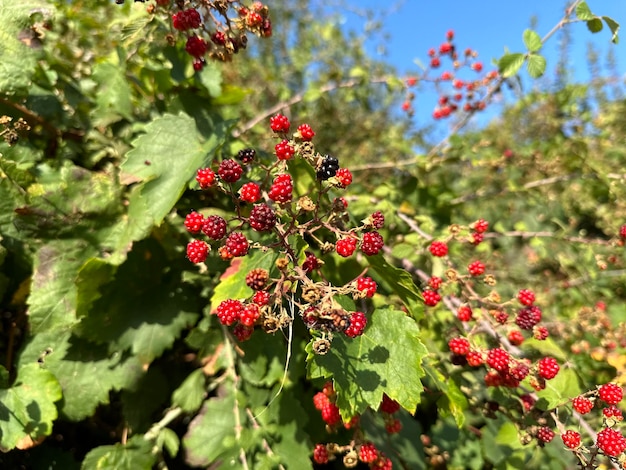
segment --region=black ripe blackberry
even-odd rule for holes
[[[256,151],[254,149],[250,148],[247,148],[240,150],[237,155],[237,157],[242,163],[246,164],[250,162],[254,159],[256,155]]]
[[[321,164],[317,170],[317,179],[324,181],[336,175],[339,165],[338,159],[334,157],[329,155],[325,155],[323,159]]]

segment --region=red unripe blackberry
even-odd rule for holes
[[[187,41],[185,46],[185,50],[192,56],[197,58],[201,57],[206,53],[207,49],[207,45],[204,39],[194,35],[189,37]]]
[[[322,160],[320,165],[316,172],[317,179],[324,181],[336,175],[336,174],[339,169],[339,164],[338,159],[330,155],[325,155]]]
[[[468,267],[468,271],[470,275],[475,277],[478,276],[482,275],[485,271],[485,265],[480,261],[475,261],[469,264]]]
[[[617,421],[621,421],[623,420],[623,416],[621,410],[616,407],[615,405],[611,405],[611,406],[604,408],[603,409],[603,414],[605,418],[612,418]]]
[[[187,257],[191,262],[196,263],[201,263],[205,261],[208,255],[209,247],[204,241],[198,240],[194,240],[189,242],[187,246]]]
[[[343,257],[347,257],[351,256],[354,252],[356,248],[357,244],[357,239],[350,237],[338,240],[335,247],[338,254]]]
[[[292,158],[295,153],[294,147],[290,144],[288,140],[283,140],[275,145],[275,154],[279,160],[288,160]]]
[[[488,351],[487,356],[486,362],[488,366],[498,371],[504,371],[508,369],[509,364],[510,360],[510,356],[508,352],[500,348],[495,348]]]
[[[323,407],[329,403],[330,403],[330,400],[328,396],[324,393],[320,391],[315,394],[313,398],[313,402],[314,406],[317,410],[321,411]]]
[[[341,420],[339,409],[334,403],[329,402],[322,407],[321,412],[322,418],[330,427],[340,422]]]
[[[219,46],[224,46],[226,43],[226,36],[224,32],[222,31],[215,31],[211,36],[211,41],[215,44]]]
[[[293,185],[291,175],[287,174],[278,174],[275,178],[270,189],[268,196],[272,200],[281,203],[286,203],[291,201],[292,197]]]
[[[184,222],[184,224],[186,229],[191,233],[198,233],[202,228],[204,222],[204,218],[202,214],[197,212],[193,211],[187,215]]]
[[[249,217],[249,225],[255,230],[261,232],[270,231],[276,226],[276,216],[273,210],[265,203],[254,205]]]
[[[512,377],[517,381],[521,381],[525,379],[529,374],[530,370],[529,366],[522,362],[519,362],[513,366],[509,369],[509,373],[511,377]]]
[[[364,313],[358,311],[354,312],[350,315],[349,326],[343,331],[346,335],[352,338],[362,335],[363,332],[367,324],[367,319]]]
[[[243,310],[243,304],[239,300],[233,299],[228,299],[221,302],[216,309],[216,313],[220,322],[224,325],[229,326],[239,320],[240,315]]]
[[[395,434],[400,432],[402,428],[402,424],[399,419],[395,418],[389,420],[385,422],[385,428],[388,434]]]
[[[206,64],[206,61],[202,58],[195,58],[192,63],[192,64],[194,71],[198,72],[202,70]]]
[[[470,235],[470,243],[474,245],[478,245],[479,244],[483,241],[484,237],[482,233],[474,232]]]
[[[484,359],[483,354],[479,351],[470,350],[466,355],[467,364],[473,367],[477,367],[483,364],[484,363]]]
[[[216,215],[211,215],[206,218],[203,224],[202,228],[202,232],[208,237],[214,240],[219,240],[223,238],[226,234],[227,228],[227,224],[225,220],[221,217]]]
[[[277,133],[285,133],[289,131],[290,125],[289,119],[285,116],[281,114],[274,115],[270,119],[270,126],[273,131]]]
[[[519,310],[516,317],[515,322],[521,329],[528,330],[532,330],[535,325],[541,321],[542,317],[542,312],[540,308],[533,305],[534,306],[525,307]]]
[[[259,13],[255,12],[249,12],[249,13],[246,17],[246,24],[250,27],[255,27],[261,25],[263,22],[263,18]]]
[[[261,291],[265,286],[269,278],[269,273],[266,269],[260,268],[254,268],[248,273],[245,278],[245,282],[247,286],[256,291]]]
[[[313,454],[313,459],[315,463],[320,464],[326,464],[329,460],[329,456],[327,448],[324,444],[317,444],[314,449]]]
[[[524,394],[519,397],[522,402],[523,407],[525,411],[531,411],[534,406],[536,402],[535,398],[528,394]]]
[[[424,304],[428,306],[436,306],[439,302],[441,299],[441,295],[436,291],[428,289],[427,289],[422,292],[422,295],[424,300]]]
[[[489,226],[489,222],[484,220],[485,219],[479,219],[473,223],[471,228],[474,230],[479,233],[484,233],[488,230]]]
[[[263,306],[268,304],[270,299],[270,295],[269,292],[265,291],[256,291],[252,298],[252,301],[256,304],[260,306]]]
[[[172,15],[172,24],[175,29],[181,31],[185,31],[189,29],[194,29],[199,27],[201,23],[201,19],[200,15],[196,9],[190,8],[191,9],[183,10]]]
[[[381,402],[379,406],[379,411],[390,414],[396,413],[400,408],[400,404],[396,400],[392,399],[384,392]]]
[[[442,278],[435,276],[431,276],[428,281],[428,285],[431,289],[436,290],[440,289],[443,284],[443,279],[440,279]]]
[[[260,188],[258,184],[253,182],[248,182],[241,187],[239,191],[239,199],[244,202],[253,203],[257,202],[261,196]]]
[[[303,263],[302,267],[305,271],[305,272],[309,273],[320,267],[321,265],[320,261],[314,254],[307,252],[305,261]]]
[[[544,379],[549,380],[555,377],[559,373],[560,368],[557,361],[553,358],[549,357],[545,357],[538,361],[538,373],[540,377]]]
[[[210,187],[214,184],[215,178],[215,172],[209,168],[202,168],[197,170],[196,180],[198,183],[201,189],[206,189]]]
[[[592,401],[588,398],[583,396],[576,396],[572,401],[572,405],[575,410],[581,414],[585,414],[589,413],[592,409],[594,405]]]
[[[368,442],[361,445],[359,449],[359,458],[362,462],[366,463],[370,463],[376,461],[378,457],[378,451],[373,443]]]
[[[366,255],[370,256],[378,254],[384,245],[384,241],[382,236],[376,231],[372,231],[363,234],[361,246],[361,251]]]
[[[562,440],[565,446],[571,449],[575,449],[579,447],[581,443],[581,437],[579,433],[571,430],[567,430],[566,432],[561,435]]]
[[[531,291],[527,289],[522,289],[517,293],[517,298],[522,305],[529,306],[533,304],[535,300],[535,294]]]
[[[500,324],[504,324],[508,321],[508,317],[509,317],[508,313],[502,310],[497,310],[499,311],[494,311],[492,314],[495,320]]]
[[[446,243],[439,241],[433,241],[429,247],[429,250],[433,256],[440,257],[447,255],[448,251],[448,247]]]
[[[248,253],[249,244],[246,238],[242,233],[238,232],[232,232],[228,237],[225,243],[226,248],[231,255],[235,257],[244,256]]]
[[[606,455],[612,456],[614,457],[622,453],[626,448],[626,439],[618,430],[611,428],[603,428],[597,435],[596,446]]]
[[[243,169],[239,163],[234,160],[230,159],[226,159],[221,162],[218,169],[218,174],[220,178],[224,181],[228,183],[233,183],[239,180],[243,172]]]
[[[465,338],[461,337],[456,337],[449,340],[448,344],[450,351],[456,354],[466,356],[470,351],[470,345],[469,341]]]
[[[609,405],[615,405],[620,402],[623,398],[623,392],[622,388],[618,385],[614,383],[606,383],[608,384],[601,385],[598,389],[598,394],[600,399]]]
[[[240,323],[245,326],[250,327],[254,326],[255,323],[260,316],[260,310],[258,305],[253,303],[244,306],[240,313],[239,318]]]
[[[620,238],[625,239],[626,239],[626,224],[625,224],[621,226],[619,230],[619,234]]]
[[[535,326],[533,329],[533,337],[538,340],[544,340],[548,338],[549,334],[549,333],[546,327],[542,326]]]
[[[439,67],[441,63],[439,58],[437,57],[433,57],[430,62],[431,69],[432,68],[437,68]]]
[[[514,345],[518,346],[520,345],[524,342],[525,338],[520,330],[513,330],[508,333],[508,338],[510,342]]]
[[[537,432],[537,438],[541,441],[545,443],[547,443],[551,442],[555,435],[554,431],[553,430],[549,428],[544,426],[545,427],[540,427]]]
[[[473,313],[470,306],[466,305],[461,305],[463,306],[460,306],[457,312],[457,317],[460,321],[465,322],[469,322],[473,317]]]
[[[245,164],[249,163],[254,159],[256,155],[256,151],[252,148],[246,148],[241,150],[237,153],[237,157],[241,162]]]
[[[375,281],[369,277],[361,277],[356,280],[356,289],[364,293],[366,297],[373,297],[377,289],[377,285]]]
[[[343,189],[347,187],[351,184],[352,180],[352,175],[350,171],[346,168],[339,168],[337,171],[335,176]]]
[[[439,50],[440,54],[444,55],[449,53],[452,51],[453,47],[451,43],[449,42],[445,42],[440,45]]]
[[[306,124],[302,124],[298,127],[297,131],[300,137],[303,141],[311,141],[315,134],[310,125]]]
[[[237,324],[232,331],[233,335],[239,342],[243,342],[248,340],[251,336],[254,331],[253,327],[246,326],[242,324]]]
[[[471,67],[473,70],[477,72],[481,72],[483,67],[481,62],[474,62]]]
[[[497,371],[493,370],[489,370],[484,376],[484,380],[485,386],[490,387],[499,387],[503,385],[503,376]]]
[[[384,227],[385,219],[383,213],[379,211],[375,211],[377,212],[372,213],[370,217],[372,226],[377,229],[380,229]]]

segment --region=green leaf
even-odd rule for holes
[[[40,439],[51,434],[53,423],[58,415],[55,402],[61,399],[62,395],[61,388],[55,376],[49,371],[42,369],[40,365],[35,363],[22,366],[18,369],[17,380],[11,388],[0,390],[0,450],[6,452],[14,448],[25,449],[32,447]]]
[[[79,335],[92,341],[109,343],[109,352],[129,350],[145,364],[149,364],[171,346],[185,328],[194,323],[201,308],[197,298],[180,285],[178,279],[165,279],[168,263],[164,252],[159,244],[151,239],[137,243],[124,263],[118,268],[113,280],[100,288],[101,296],[93,303],[76,330]],[[86,288],[92,297],[95,289],[89,286],[89,281],[80,282],[81,288]],[[100,282],[96,276],[95,283]]]
[[[0,0],[0,10],[2,14],[2,21],[0,25],[0,91],[11,94],[20,89],[25,88],[32,84],[32,78],[37,67],[37,60],[42,53],[41,42],[38,38],[33,37],[34,33],[31,28],[31,15],[37,12],[50,19],[54,13],[54,7],[49,2],[34,0],[26,0],[18,2],[10,0]]]
[[[187,432],[183,438],[183,444],[186,450],[186,462],[192,466],[205,467],[209,464],[218,460],[237,456],[239,452],[239,447],[236,442],[235,428],[236,424],[235,413],[241,414],[235,403],[233,394],[220,398],[212,398],[206,401],[200,413],[191,421]]]
[[[520,53],[513,53],[511,54],[506,54],[499,59],[498,64],[499,71],[502,76],[506,78],[511,77],[517,74],[524,62],[525,58],[524,54]]]
[[[161,448],[165,448],[170,456],[175,458],[178,453],[180,445],[180,440],[177,434],[172,430],[166,427],[161,430],[158,435],[156,441],[157,446]]]
[[[576,373],[571,369],[566,369],[562,368],[554,379],[546,381],[546,388],[536,393],[540,399],[536,404],[542,409],[549,410],[568,402],[571,398],[580,394],[581,392]]]
[[[191,413],[197,411],[200,407],[206,395],[206,380],[202,369],[197,369],[189,374],[180,386],[173,392],[172,399],[172,405],[180,407],[184,412]]]
[[[425,374],[421,364],[427,352],[419,337],[419,330],[415,322],[403,312],[390,309],[376,309],[362,336],[353,339],[342,336],[335,337],[329,352],[322,356],[314,354],[308,345],[308,373],[311,378],[333,378],[338,397],[337,403],[344,418],[349,418],[364,411],[369,406],[377,410],[384,392],[412,414],[420,400],[423,386],[420,380]]]
[[[125,444],[117,444],[97,447],[89,452],[85,457],[81,466],[81,470],[151,470],[156,462],[156,457],[152,452],[152,444],[141,437],[143,436],[134,436]]]
[[[94,126],[108,126],[118,121],[123,118],[132,119],[133,109],[131,98],[131,91],[128,78],[126,77],[123,65],[117,63],[103,62],[95,65],[92,77],[97,84],[96,89],[96,106],[93,111],[94,121]]]
[[[605,22],[611,31],[612,33],[612,39],[611,39],[614,44],[618,44],[619,40],[618,32],[619,32],[620,25],[616,21],[609,17],[605,16],[601,17]]]
[[[541,77],[544,73],[546,68],[546,60],[543,56],[535,54],[530,54],[528,57],[527,68],[529,75],[533,78],[537,78]]]
[[[458,427],[462,428],[465,422],[465,416],[464,412],[468,407],[468,400],[451,377],[446,377],[434,366],[430,364],[425,364],[424,368],[427,374],[434,382],[439,390],[445,394],[437,401],[438,408],[442,416],[452,415]]]
[[[583,2],[579,3],[576,8],[575,11],[577,18],[584,21],[587,21],[594,18],[595,16],[588,7],[587,2],[583,1]]]
[[[153,225],[159,225],[170,211],[192,179],[197,169],[203,166],[207,159],[225,139],[225,129],[222,125],[215,128],[209,139],[203,142],[197,130],[195,120],[182,112],[178,116],[170,115],[160,116],[146,126],[146,133],[137,138],[133,143],[134,149],[128,152],[122,166],[123,180],[129,183],[140,181],[130,193],[128,201],[128,213],[125,224],[116,241],[116,253],[110,261],[114,263],[122,261],[132,242],[144,238],[152,229]]]
[[[208,62],[203,68],[201,72],[197,75],[201,83],[206,87],[208,92],[211,97],[219,97],[222,92],[222,77],[221,68],[214,62]]]
[[[601,19],[596,17],[587,21],[586,24],[589,31],[593,33],[597,33],[601,31],[603,28],[603,24],[601,20]]]
[[[523,34],[523,40],[525,45],[529,52],[535,52],[542,48],[542,43],[541,38],[538,33],[530,29],[526,29]]]
[[[422,318],[424,310],[421,293],[415,284],[410,274],[404,270],[388,264],[382,256],[378,255],[367,258],[370,264],[383,281],[385,281],[390,287],[400,298],[411,314],[415,318]]]

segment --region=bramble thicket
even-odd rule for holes
[[[623,386],[626,381],[626,255],[626,105],[623,81],[611,56],[606,61],[589,47],[590,82],[574,83],[567,69],[567,40],[593,33],[617,44],[619,24],[601,12],[602,2],[571,1],[551,31],[520,30],[525,50],[508,52],[493,62],[448,29],[432,40],[432,50],[414,52],[423,65],[407,75],[368,55],[365,38],[341,28],[329,9],[308,0],[245,3],[235,0],[80,1],[0,0],[2,43],[0,50],[0,433],[0,466],[19,469],[277,469],[350,468],[377,469],[626,469]],[[438,97],[430,123],[415,125],[416,99],[433,92]],[[541,50],[559,36],[563,44],[561,64],[548,63]],[[495,117],[481,126],[473,118],[491,108]],[[445,139],[435,139],[442,122],[448,124]]]

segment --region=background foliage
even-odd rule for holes
[[[500,296],[513,298],[521,287],[534,290],[555,340],[525,345],[526,355],[550,354],[566,365],[562,375],[542,396],[551,409],[599,383],[623,378],[624,254],[617,235],[626,215],[624,179],[626,117],[622,83],[598,68],[592,84],[548,83],[510,101],[503,113],[483,129],[454,133],[445,146],[429,146],[429,129],[414,130],[400,108],[407,85],[389,65],[371,59],[361,38],[347,33],[307,0],[270,3],[275,35],[267,40],[251,40],[249,50],[228,63],[211,63],[195,74],[182,45],[169,42],[170,17],[146,12],[146,5],[105,1],[0,1],[2,16],[0,59],[0,112],[14,120],[5,124],[0,147],[0,448],[0,463],[7,468],[178,468],[197,467],[314,468],[309,458],[315,443],[330,439],[311,399],[327,379],[333,379],[343,419],[359,413],[368,436],[401,468],[438,468],[439,456],[452,468],[572,468],[575,460],[559,443],[522,445],[517,437],[524,429],[516,397],[482,385],[479,378],[451,364],[446,341],[460,328],[446,307],[424,308],[420,294],[430,274],[442,275],[447,267],[426,252],[431,239],[447,237],[449,224],[467,225],[480,218],[490,221],[491,231],[480,246],[451,245],[450,259],[462,267],[478,256],[496,277]],[[202,270],[185,259],[184,216],[193,209],[225,214],[232,210],[229,197],[214,191],[200,192],[193,181],[196,169],[252,146],[264,157],[271,156],[267,122],[279,110],[316,128],[316,147],[334,155],[356,175],[348,197],[352,220],[362,220],[375,209],[385,213],[387,253],[369,260],[370,274],[380,286],[366,335],[355,340],[336,338],[328,355],[313,355],[303,322],[295,323],[290,345],[283,334],[257,334],[237,345],[210,313],[223,298],[248,296],[243,278],[250,267],[272,267],[275,259],[268,255],[247,257],[236,271],[215,255]],[[523,33],[528,52],[502,58],[500,69],[511,77],[526,61],[539,76],[538,34]],[[400,403],[403,432],[390,438],[375,412],[384,392]],[[358,261],[331,256],[326,261],[329,281],[342,285],[363,271]],[[495,400],[511,411],[488,419],[484,407]],[[578,17],[597,29],[597,16],[581,10]],[[13,127],[20,117],[30,130]],[[616,34],[614,21],[600,18]],[[342,429],[335,440],[348,439]]]

